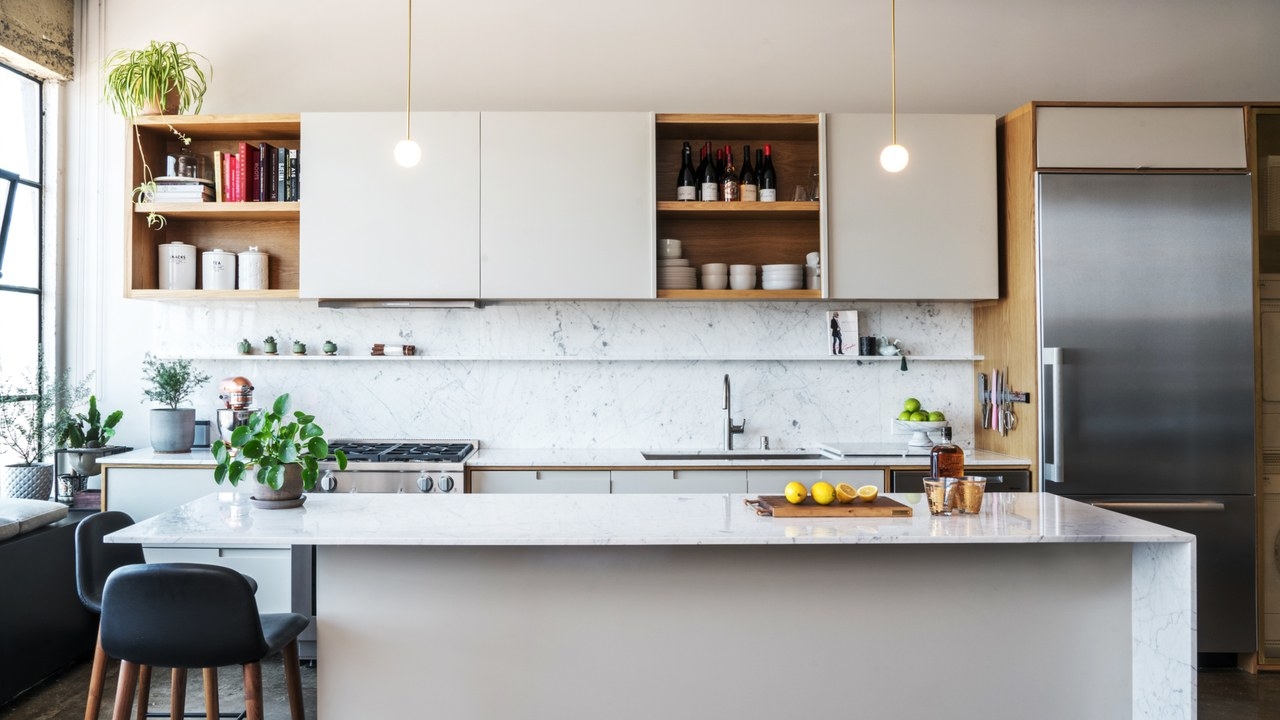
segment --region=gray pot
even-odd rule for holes
[[[150,410],[150,437],[153,451],[159,453],[188,453],[194,444],[195,422],[195,408],[158,408]]]
[[[268,485],[254,481],[254,492],[250,500],[251,504],[261,509],[286,509],[300,506],[305,500],[301,475],[301,467],[294,464],[288,464],[285,469],[280,489],[273,489]]]
[[[88,477],[99,475],[102,472],[98,462],[101,457],[121,452],[122,448],[115,446],[107,446],[95,448],[61,448],[57,452],[66,458],[66,467],[71,474]]]
[[[4,472],[0,476],[0,497],[46,500],[50,499],[53,487],[54,471],[52,464],[36,464],[34,465],[8,465],[3,468]]]

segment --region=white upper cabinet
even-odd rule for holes
[[[824,261],[829,297],[845,299],[971,300],[996,298],[998,294],[998,251],[995,117],[991,115],[898,115],[898,140],[910,153],[909,165],[897,174],[886,172],[879,163],[880,152],[890,141],[890,116],[882,114],[831,114],[827,121],[827,166],[828,256]]]
[[[1039,168],[1131,168],[1230,169],[1246,167],[1245,117],[1243,107],[1037,107],[1036,112],[1036,142],[1037,164]]]
[[[301,127],[304,151],[301,195],[299,296],[313,298],[478,298],[480,293],[480,120],[479,112],[443,113],[412,113],[412,136],[423,149],[422,161],[412,169],[399,166],[392,157],[393,148],[405,135],[404,113],[303,113]]]
[[[485,113],[481,117],[481,296],[485,298],[654,298],[654,119],[650,113],[527,112]]]

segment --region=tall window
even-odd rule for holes
[[[0,388],[11,388],[34,376],[42,336],[43,304],[43,222],[42,198],[44,133],[42,82],[0,64]],[[13,458],[0,455],[0,464],[15,462]]]

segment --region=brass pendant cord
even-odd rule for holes
[[[413,35],[412,24],[412,0],[408,0],[408,36],[406,102],[406,139],[411,139],[410,131],[412,72],[412,39]]]
[[[896,132],[896,0],[891,0],[891,136],[893,145],[897,145]]]

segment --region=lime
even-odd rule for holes
[[[787,484],[784,489],[784,494],[789,503],[798,504],[802,503],[809,493],[804,484],[797,481],[792,481]]]
[[[897,419],[901,421],[910,421],[912,413],[905,410],[898,415]]]
[[[812,484],[811,493],[814,501],[821,505],[830,505],[836,500],[836,490],[831,484],[823,481]]]
[[[912,413],[911,412],[910,421],[917,422],[928,421],[929,416],[926,412],[917,411]]]
[[[931,411],[928,415],[928,420],[932,422],[938,422],[946,420],[945,415],[940,411]]]
[[[904,403],[904,410],[908,412],[915,412],[921,409],[921,402],[915,398],[908,398]]]

